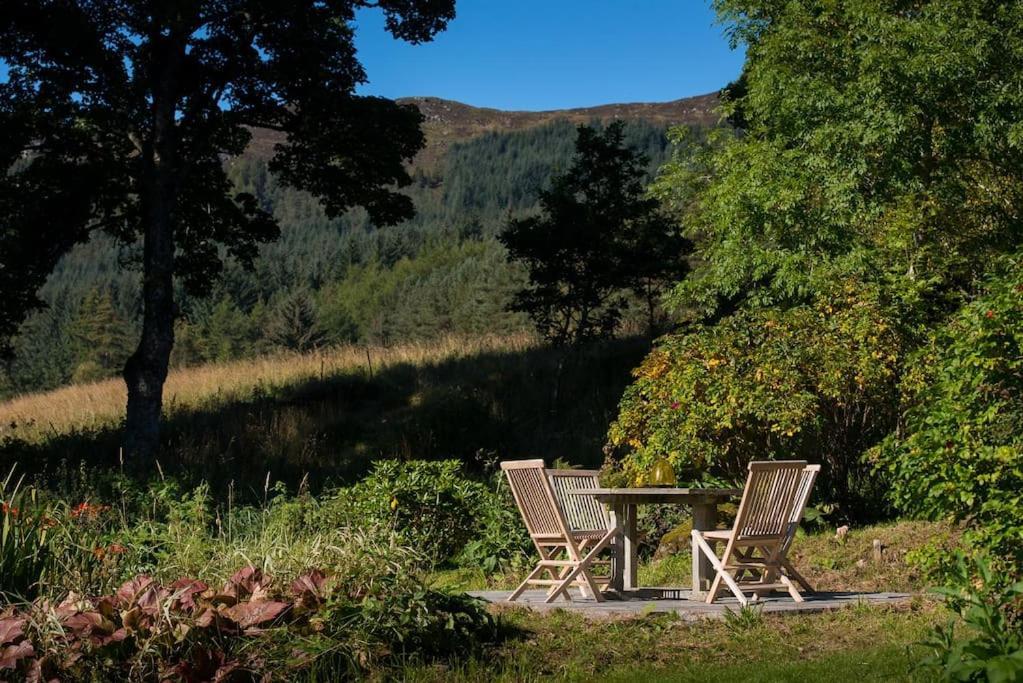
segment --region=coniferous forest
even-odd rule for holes
[[[257,143],[243,156],[225,161],[230,179],[237,190],[251,193],[281,223],[281,239],[262,246],[251,271],[230,260],[209,296],[198,298],[180,292],[183,317],[176,326],[172,365],[179,367],[251,357],[279,350],[304,351],[345,341],[389,345],[455,334],[507,333],[531,327],[525,315],[508,310],[513,296],[527,281],[521,266],[510,262],[497,236],[510,218],[535,214],[539,194],[553,174],[568,166],[574,151],[577,126],[567,120],[556,120],[527,129],[490,132],[451,144],[437,162],[413,166],[413,183],[404,191],[415,201],[416,217],[397,226],[379,228],[359,209],[330,220],[316,198],[277,183]],[[120,266],[139,260],[138,248],[121,248],[111,237],[99,234],[63,259],[41,292],[48,307],[35,312],[23,325],[14,342],[14,355],[0,372],[0,397],[119,375],[138,338],[141,306],[138,270]],[[665,124],[637,119],[625,126],[625,144],[647,158],[650,175],[669,158]],[[638,326],[645,315],[638,301],[632,317]]]

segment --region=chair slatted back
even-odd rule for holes
[[[798,527],[801,522],[816,479],[821,469],[821,465],[807,465],[802,471],[790,515],[785,547],[786,551],[793,540]]]
[[[546,472],[543,460],[510,461],[502,462],[501,467],[507,478],[514,498],[531,537],[565,537],[568,532],[566,520],[558,506]]]
[[[808,466],[805,461],[771,461],[767,462],[750,462],[749,473],[735,523],[736,539],[755,537],[782,537],[787,533],[793,513],[794,502],[799,491],[804,469]]]
[[[556,497],[563,511],[570,528],[575,531],[604,530],[611,528],[610,514],[607,508],[592,496],[575,494],[570,492],[582,489],[600,488],[599,472],[595,470],[562,470],[548,469],[547,473]]]

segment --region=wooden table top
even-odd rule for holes
[[[741,496],[743,489],[701,488],[641,487],[637,488],[582,488],[568,491],[564,493],[575,495],[592,495],[599,501],[607,504],[622,503],[626,504],[643,503],[667,503],[684,504],[717,502],[722,499]]]

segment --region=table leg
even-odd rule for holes
[[[692,567],[692,589],[693,597],[697,598],[710,588],[710,582],[714,575],[713,566],[709,560],[694,547],[692,550],[693,554]],[[717,509],[715,503],[699,503],[692,506],[693,530],[706,531],[715,529],[717,520]]]
[[[626,517],[626,505],[615,503],[612,508],[611,513],[617,534],[613,548],[611,583],[611,588],[620,595],[623,593],[626,561],[626,553],[624,545],[624,533]]]
[[[637,507],[634,503],[626,506],[625,511],[624,540],[624,590],[628,591],[635,590],[637,586],[637,578],[638,560],[637,551],[638,545],[637,522]]]

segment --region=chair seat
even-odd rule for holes
[[[762,536],[747,536],[739,538],[736,542],[737,546],[753,546],[775,542],[783,538],[781,535],[764,535]],[[730,529],[726,530],[720,530],[698,531],[704,538],[719,541],[729,541],[733,536],[735,530]]]
[[[574,539],[581,540],[587,539],[590,540],[598,540],[604,537],[608,533],[608,529],[598,529],[596,530],[572,530],[572,535]]]

